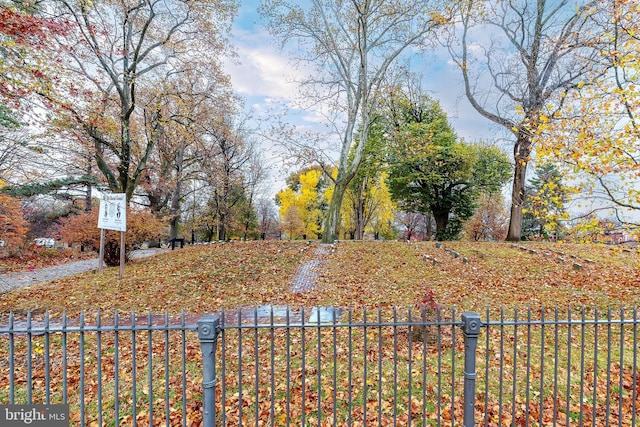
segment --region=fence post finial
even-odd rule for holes
[[[208,314],[201,317],[198,321],[198,337],[200,341],[203,365],[203,379],[202,383],[203,391],[203,427],[214,427],[216,423],[215,405],[216,365],[215,354],[219,329],[220,320],[218,316]]]
[[[478,338],[482,324],[479,314],[472,312],[462,312],[463,331],[465,344],[464,361],[464,412],[463,427],[473,427],[475,424],[474,420],[475,402],[476,359],[476,351]]]

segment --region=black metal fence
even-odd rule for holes
[[[99,315],[74,318],[27,315],[7,317],[0,327],[0,403],[69,403],[73,425],[117,425],[334,426],[504,426],[635,426],[640,417],[638,365],[638,318],[636,310],[529,310],[522,312],[457,313],[455,309],[433,312],[405,310],[341,310],[330,308],[299,310],[277,307],[262,307],[200,316],[178,315],[117,315],[107,321]]]

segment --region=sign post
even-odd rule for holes
[[[104,261],[104,245],[105,229],[113,230],[121,232],[120,245],[120,279],[122,279],[124,274],[124,264],[125,258],[124,254],[125,246],[126,218],[126,194],[122,193],[108,194],[102,193],[100,200],[100,211],[98,221],[98,226],[101,230],[99,269],[102,273]]]

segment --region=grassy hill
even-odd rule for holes
[[[630,307],[640,301],[640,270],[637,251],[619,247],[542,243],[524,244],[448,242],[439,247],[433,241],[410,244],[403,242],[339,242],[331,252],[317,243],[307,246],[306,242],[260,241],[189,247],[133,262],[126,267],[124,280],[119,281],[117,268],[107,269],[102,275],[88,273],[31,287],[0,295],[0,312],[22,312],[27,310],[77,313],[82,310],[144,310],[177,312],[182,309],[191,313],[267,304],[301,306],[333,305],[343,307],[403,307],[414,304],[429,289],[434,291],[438,303],[462,310],[483,310],[487,308],[594,306]],[[291,287],[301,266],[320,263],[314,281],[314,289],[304,292],[292,292]]]

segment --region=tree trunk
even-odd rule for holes
[[[356,209],[355,228],[355,240],[363,240],[364,236],[364,201],[362,198],[358,198],[357,203]]]
[[[426,234],[426,239],[430,241],[433,235],[432,218],[431,214],[427,214],[429,215],[425,215],[425,219],[426,227],[425,226]]]
[[[449,212],[447,211],[445,212],[433,212],[434,217],[436,225],[436,238],[440,241],[440,236],[444,233],[448,224],[449,218]]]
[[[346,189],[348,182],[347,183],[344,180],[336,182],[333,196],[329,205],[324,222],[324,228],[322,240],[323,243],[332,243],[338,239],[337,232],[340,220],[340,210]]]
[[[364,192],[366,184],[366,177],[362,182],[359,187],[356,201],[355,206],[355,240],[364,240],[365,216],[365,207]]]
[[[178,237],[178,229],[180,221],[180,215],[182,192],[181,188],[182,186],[182,166],[184,154],[184,144],[182,143],[178,152],[176,163],[177,163],[176,182],[174,190],[172,195],[169,213],[171,217],[170,226],[170,239],[174,239]]]
[[[178,234],[179,216],[180,215],[175,215],[171,216],[170,224],[170,228],[169,239],[171,240],[177,238]]]
[[[518,139],[514,148],[514,159],[515,161],[514,176],[512,191],[512,200],[510,218],[508,231],[506,239],[508,241],[516,242],[521,240],[523,213],[523,209],[525,194],[525,190],[526,170],[531,150],[531,142],[528,136],[524,134],[519,134]]]
[[[221,214],[219,215],[218,228],[218,240],[221,241],[226,241],[226,231],[225,216]]]

